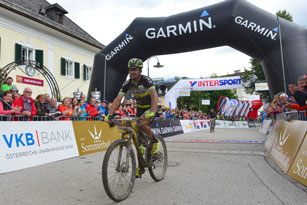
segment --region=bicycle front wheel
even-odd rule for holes
[[[149,154],[149,172],[152,178],[156,181],[161,181],[164,177],[165,176],[168,164],[168,158],[166,144],[162,136],[158,135],[157,134],[156,139],[160,142],[159,145],[159,151],[158,153],[153,155]]]
[[[102,171],[102,177],[104,188],[108,196],[113,200],[117,202],[121,201],[127,198],[131,192],[133,188],[135,180],[136,174],[136,161],[134,153],[132,147],[126,140],[120,139],[113,142],[109,147],[105,154],[103,162]]]

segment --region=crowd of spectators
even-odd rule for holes
[[[83,93],[79,99],[75,97],[71,98],[65,97],[59,105],[56,98],[51,98],[49,94],[39,94],[34,100],[32,97],[32,90],[28,87],[24,89],[20,96],[17,89],[12,83],[13,81],[12,77],[8,77],[5,83],[1,86],[0,101],[0,120],[9,120],[8,116],[23,116],[23,120],[31,120],[35,117],[38,119],[46,118],[56,120],[68,120],[72,119],[79,120],[87,120],[95,118],[97,120],[103,120],[105,116],[107,116],[111,104],[104,100],[101,103],[97,102],[95,98],[91,98],[90,102],[86,102],[86,97]],[[289,97],[286,93],[282,92],[276,94],[273,101],[262,111],[261,116],[262,120],[266,117],[275,114],[294,110],[303,111],[307,111],[307,74],[299,77],[298,82],[298,86],[291,84],[288,87],[292,96]],[[159,105],[156,117],[163,119],[190,119],[194,120],[199,119],[209,119],[208,114],[200,111],[181,109],[171,109],[167,107]],[[136,100],[124,100],[118,109],[114,112],[115,118],[120,118],[124,116],[136,116]],[[218,115],[216,119],[220,119]]]
[[[48,93],[37,95],[35,99],[32,98],[33,94],[31,88],[28,87],[24,89],[21,95],[18,92],[17,87],[12,85],[13,79],[9,76],[5,83],[1,86],[0,101],[0,120],[8,120],[8,115],[21,116],[23,120],[43,119],[62,120],[89,120],[91,119],[102,120],[108,115],[109,109],[112,103],[105,100],[101,102],[97,102],[95,98],[91,98],[90,102],[86,102],[86,97],[83,93],[79,99],[75,97],[71,98],[65,97],[59,105],[56,98],[51,98]],[[207,119],[207,113],[204,113],[196,111],[183,109],[172,109],[159,105],[156,117],[163,119]],[[114,112],[115,118],[119,119],[124,116],[136,116],[137,109],[136,108],[136,101],[132,99],[128,100],[124,100],[118,109]]]
[[[261,112],[261,116],[262,120],[274,114],[275,114],[292,111],[306,111],[307,109],[307,74],[299,77],[297,81],[297,85],[293,84],[289,84],[288,86],[289,92],[292,94],[289,97],[286,93],[282,92],[276,94],[272,102],[268,104],[268,106]],[[307,111],[306,114],[307,116]]]

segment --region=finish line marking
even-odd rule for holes
[[[264,141],[260,141],[244,140],[194,140],[178,139],[165,139],[166,142],[173,142],[190,143],[233,143],[250,144],[264,144]]]

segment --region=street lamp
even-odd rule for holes
[[[149,63],[150,59],[154,57],[155,58],[157,59],[157,64],[152,67],[159,68],[165,67],[163,66],[165,65],[161,65],[159,61],[158,57],[154,56],[151,56],[148,60],[147,62],[148,66],[148,78],[149,76]]]

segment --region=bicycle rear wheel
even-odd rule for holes
[[[108,196],[113,200],[117,202],[121,201],[127,198],[130,194],[133,188],[135,180],[136,174],[136,162],[135,155],[131,146],[126,140],[120,139],[113,142],[109,147],[104,157],[102,169],[102,177],[104,188]]]
[[[166,143],[165,142],[162,136],[158,135],[157,134],[156,138],[160,143],[159,147],[159,151],[158,153],[153,155],[149,154],[149,165],[148,169],[151,176],[155,181],[161,181],[164,177],[165,176],[168,164],[168,160]],[[150,153],[150,150],[148,150],[148,153]]]

